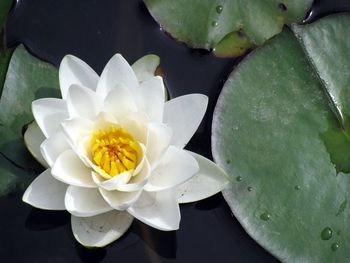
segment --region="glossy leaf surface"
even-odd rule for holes
[[[0,102],[0,186],[0,195],[7,193],[19,183],[28,179],[27,175],[36,175],[42,168],[31,156],[25,146],[22,135],[26,127],[33,119],[31,111],[31,102],[35,99],[43,97],[55,97],[59,96],[58,81],[57,71],[54,67],[35,58],[28,53],[23,46],[19,46],[14,52],[10,62]]]
[[[283,1],[271,0],[266,1],[244,0],[213,1],[211,0],[144,0],[150,12],[160,25],[176,39],[186,43],[190,46],[196,48],[214,49],[217,56],[235,56],[242,55],[247,49],[261,44],[276,34],[280,32],[284,24],[288,24],[302,20],[312,3],[312,0],[287,0]]]
[[[350,245],[350,230],[348,222],[350,211],[348,207],[350,178],[350,143],[349,139],[350,79],[350,41],[346,36],[350,36],[350,15],[339,15],[328,17],[306,26],[293,26],[293,32],[287,29],[282,33],[248,56],[229,77],[220,96],[214,115],[212,135],[212,147],[214,159],[231,175],[231,184],[224,192],[225,197],[235,215],[250,235],[269,251],[284,262],[347,262]]]

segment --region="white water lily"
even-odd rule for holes
[[[41,162],[49,168],[36,178],[24,193],[23,200],[37,208],[53,210],[66,210],[71,213],[72,230],[77,241],[86,246],[104,246],[119,238],[130,226],[134,217],[155,228],[166,231],[179,229],[180,219],[179,203],[193,202],[210,196],[222,190],[228,181],[224,172],[208,159],[183,149],[197,129],[205,113],[207,105],[207,97],[199,94],[192,94],[165,101],[165,90],[162,78],[153,74],[158,64],[156,56],[147,56],[137,62],[131,67],[121,55],[117,54],[107,64],[100,77],[85,62],[71,55],[66,56],[60,64],[59,77],[62,99],[47,98],[37,100],[32,103],[33,114],[39,128],[31,127],[25,137],[27,145],[34,156],[42,156]]]

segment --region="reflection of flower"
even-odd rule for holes
[[[61,63],[59,75],[62,99],[47,98],[34,101],[32,107],[35,119],[46,139],[41,143],[40,150],[49,168],[34,180],[23,196],[24,201],[38,208],[56,210],[68,210],[72,215],[72,227],[74,235],[79,242],[87,246],[103,246],[119,238],[129,227],[134,217],[151,226],[161,230],[175,230],[179,228],[180,214],[178,203],[190,202],[202,199],[219,192],[227,182],[225,174],[212,162],[196,154],[182,149],[192,136],[200,124],[207,106],[207,96],[195,94],[180,97],[165,102],[165,91],[162,78],[153,75],[155,67],[151,67],[148,59],[142,59],[131,68],[121,55],[117,54],[109,61],[100,77],[84,62],[73,56],[66,56]]]

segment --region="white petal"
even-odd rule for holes
[[[22,198],[23,201],[37,208],[49,210],[65,210],[64,199],[65,193],[68,186],[52,177],[50,170],[51,169],[47,169],[36,178],[29,186],[26,190]]]
[[[93,180],[91,174],[91,169],[85,166],[82,161],[81,161],[73,150],[67,150],[60,155],[57,159],[52,169],[52,173],[55,178],[61,181],[71,185],[91,188],[98,187]]]
[[[132,192],[110,191],[105,190],[100,188],[100,192],[103,197],[108,204],[115,209],[120,210],[125,210],[131,206],[139,197],[142,191],[143,190],[140,190]]]
[[[162,78],[157,76],[141,83],[139,88],[135,94],[134,94],[139,111],[145,112],[151,121],[161,122],[163,119],[164,104],[165,98],[164,89],[164,84]]]
[[[40,146],[45,139],[46,139],[44,135],[39,127],[35,121],[33,121],[33,122],[29,124],[27,129],[24,134],[24,141],[27,148],[34,158],[42,165],[47,168],[49,165],[45,160],[42,155],[40,151]]]
[[[200,170],[189,180],[183,184],[179,185],[176,189],[177,194],[179,203],[184,203],[193,202],[204,199],[213,195],[223,190],[223,188],[229,183],[228,177],[224,171],[214,163],[208,159],[202,156],[192,152],[188,152],[197,160]]]
[[[97,188],[93,189],[86,188],[73,186],[69,186],[66,193],[65,198],[65,206],[68,212],[76,216],[83,217],[89,217],[107,212],[113,210],[113,209],[104,199]]]
[[[154,166],[170,144],[170,143],[172,136],[172,132],[171,128],[166,125],[159,123],[150,123],[148,126],[147,144],[146,148],[146,152],[147,158],[150,163],[153,168]]]
[[[77,118],[66,120],[62,123],[62,127],[64,132],[67,137],[69,142],[73,147],[77,145],[78,145],[79,141],[86,137],[87,136],[91,135],[91,134],[94,129],[94,123],[88,119],[82,118],[77,117]]]
[[[63,121],[61,125],[62,125],[63,130],[68,139],[69,143],[73,146],[77,146],[83,139],[100,129],[104,130],[108,129],[112,126],[118,124],[113,116],[109,115],[109,114],[104,112],[100,112],[96,117],[91,120],[86,118],[78,117],[71,119]]]
[[[95,183],[100,187],[108,191],[115,190],[126,192],[133,192],[142,189],[147,182],[151,170],[148,161],[145,159],[142,167],[137,175],[131,176],[131,173],[127,172],[121,174],[113,177],[107,180],[100,175],[96,172],[92,172],[92,177]]]
[[[160,63],[160,58],[156,55],[152,54],[149,54],[137,60],[132,66],[132,68],[139,82],[142,82],[151,78],[155,75],[156,70]]]
[[[147,129],[149,120],[147,116],[145,114],[141,113],[132,113],[130,114],[124,118],[119,120],[121,126],[131,133],[132,134],[135,140],[144,144],[146,144],[147,136]]]
[[[110,89],[114,87],[118,84],[123,84],[131,90],[133,93],[138,86],[138,81],[132,69],[128,63],[120,54],[115,54],[110,60],[105,67],[102,73],[99,81],[97,87],[97,94],[104,98],[107,94]]]
[[[137,165],[133,173],[133,176],[136,176],[142,169],[144,165],[147,158],[146,157],[146,146],[144,144],[140,143],[139,144],[139,145],[141,149],[141,159]],[[139,156],[138,158],[140,158]]]
[[[71,219],[72,230],[75,238],[81,244],[88,247],[102,247],[107,245],[119,238],[126,232],[131,225],[133,218],[129,213],[122,211],[114,211],[116,210],[106,213],[91,217],[84,218],[72,216]]]
[[[45,159],[51,168],[60,154],[65,151],[69,149],[70,149],[70,147],[67,141],[66,137],[62,131],[59,131],[52,135],[43,142],[40,147],[41,154]]]
[[[117,190],[127,192],[136,191],[144,187],[146,184],[150,175],[151,171],[151,169],[148,161],[145,159],[144,163],[140,172],[136,175],[132,177],[128,183],[124,184],[120,184],[117,186]]]
[[[96,172],[94,171],[91,172],[93,180],[96,184],[96,185],[101,186],[99,185],[107,179],[104,178]]]
[[[137,111],[137,108],[131,92],[130,91],[125,85],[121,84],[117,84],[108,94],[105,99],[104,104],[104,111],[107,112],[112,115],[116,118],[118,119],[122,118],[131,113]]]
[[[153,170],[151,175],[144,189],[147,191],[158,191],[167,189],[178,186],[191,178],[199,169],[197,162],[187,151],[178,148],[173,146],[170,146],[164,155],[157,167]]]
[[[164,109],[164,123],[168,124],[173,130],[173,136],[171,144],[176,146],[182,148],[186,145],[198,128],[204,116],[207,107],[208,101],[207,96],[199,94],[191,94],[189,95],[181,96],[166,102]]]
[[[127,184],[130,179],[132,175],[132,173],[131,171],[127,171],[112,177],[111,179],[105,180],[101,182],[100,182],[99,186],[109,191],[112,190],[116,190],[120,184]],[[96,174],[94,174],[95,179],[94,180],[96,183]]]
[[[73,85],[68,89],[67,102],[67,106],[70,118],[81,117],[89,119],[95,118],[100,111],[102,107],[102,100],[95,92],[88,88],[77,85]]]
[[[66,103],[64,100],[51,98],[42,99],[36,100],[32,102],[32,111],[36,121],[45,136],[48,137],[60,129],[60,123],[69,117],[68,114]]]
[[[71,55],[66,55],[63,59],[60,65],[59,72],[59,78],[62,97],[64,99],[66,99],[69,87],[73,84],[77,84],[78,85],[87,87],[95,91],[99,77],[93,69],[83,61],[76,57]]]
[[[172,191],[166,190],[167,191],[152,192],[152,193],[143,191],[143,192],[139,198],[127,211],[132,215],[141,221],[153,227],[164,231],[177,230],[179,227],[180,219],[181,217],[178,203],[176,197]]]

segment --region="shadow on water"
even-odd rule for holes
[[[133,230],[147,245],[150,248],[156,253],[163,258],[172,259],[176,259],[177,244],[177,240],[176,231],[162,231],[149,227],[141,222],[137,220],[134,221],[134,226]]]
[[[25,227],[30,230],[37,231],[45,231],[57,228],[70,223],[70,214],[65,211],[50,211],[33,208],[32,209],[29,214],[25,221]]]

